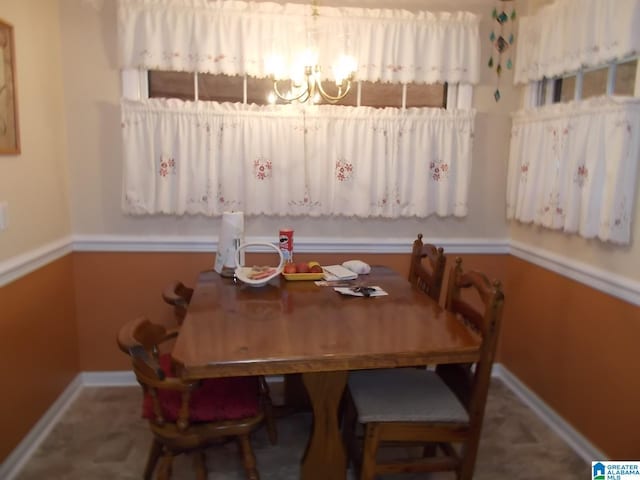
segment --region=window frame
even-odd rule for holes
[[[583,68],[575,72],[571,72],[562,76],[547,78],[527,83],[525,88],[524,103],[524,108],[533,108],[556,103],[567,103],[560,101],[560,90],[558,86],[564,78],[571,77],[575,77],[576,80],[573,101],[578,101],[582,100],[584,75],[589,72],[605,68],[608,68],[605,96],[612,96],[614,92],[616,79],[617,65],[636,60],[636,71],[633,97],[640,97],[640,54],[639,56],[629,57],[613,62],[588,68]]]
[[[149,99],[148,76],[148,70],[144,69],[123,69],[121,74],[122,84],[122,94],[124,99],[131,100],[142,100]],[[473,85],[469,84],[451,83],[447,83],[445,89],[446,110],[471,110],[473,99]],[[198,73],[194,71],[194,90],[195,96],[194,101],[200,101],[198,98]],[[401,109],[406,111],[406,96],[407,84],[402,84],[402,104]],[[361,81],[356,82],[357,107],[361,106]],[[243,102],[238,103],[247,104],[247,77],[245,74],[243,82]],[[437,107],[418,107],[421,108],[439,108]]]

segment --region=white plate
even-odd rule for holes
[[[275,268],[275,273],[267,277],[259,279],[254,279],[248,278],[252,271],[252,267],[237,267],[235,271],[236,277],[244,283],[251,286],[256,287],[260,287],[265,285],[272,279],[280,274],[281,270]]]
[[[284,257],[279,247],[268,242],[253,242],[240,245],[236,252],[236,265],[238,265],[235,270],[235,274],[238,279],[249,286],[256,287],[261,287],[266,285],[269,281],[278,276],[282,272],[284,264]],[[254,247],[252,246],[261,247],[268,247],[273,249],[279,254],[279,263],[277,267],[273,267],[274,271],[270,276],[259,279],[252,279],[248,277],[252,271],[252,267],[247,267],[240,265],[241,251],[248,247]]]

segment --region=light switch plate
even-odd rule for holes
[[[8,203],[6,202],[0,202],[0,231],[2,231],[8,228]]]

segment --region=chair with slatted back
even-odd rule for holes
[[[439,303],[445,269],[446,259],[442,248],[429,244],[423,244],[423,234],[418,234],[418,238],[414,241],[411,255],[409,275],[408,279],[415,287],[423,291],[437,302]]]
[[[435,371],[411,369],[388,369],[350,372],[344,425],[345,437],[351,459],[355,459],[357,468],[361,467],[360,480],[373,480],[377,474],[415,472],[454,471],[458,480],[472,480],[489,385],[501,321],[504,296],[499,282],[492,283],[480,272],[462,272],[461,260],[457,259],[450,275],[446,303],[446,308],[455,314],[480,336],[481,342],[479,359],[473,366],[468,364],[440,364]],[[377,462],[378,449],[390,443],[394,445],[424,445],[422,457],[409,459],[405,456],[395,461]],[[357,423],[364,424],[363,446],[360,450],[355,431]],[[474,304],[481,304],[483,308],[477,309],[470,303],[467,291],[475,291],[479,297]]]
[[[193,289],[184,285],[181,281],[173,281],[163,290],[162,295],[163,300],[168,304],[173,306],[175,314],[179,324],[181,324],[187,312],[187,308],[191,300],[193,293]]]
[[[246,476],[249,480],[260,480],[250,439],[251,433],[262,425],[265,418],[262,398],[266,394],[258,377],[242,377],[218,378],[201,381],[184,381],[177,376],[169,354],[161,351],[163,344],[177,335],[178,329],[168,330],[142,317],[129,322],[120,329],[117,340],[120,349],[131,357],[133,370],[143,390],[143,417],[148,419],[153,436],[153,441],[144,473],[145,480],[151,479],[159,460],[158,479],[165,480],[170,478],[174,456],[184,453],[195,453],[194,463],[198,480],[205,480],[207,476],[203,450],[223,439],[235,437],[239,445]]]

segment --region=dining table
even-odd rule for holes
[[[351,370],[417,366],[450,363],[469,363],[479,360],[481,338],[460,319],[409,283],[407,279],[388,267],[373,267],[368,275],[361,275],[348,285],[378,287],[387,295],[366,297],[341,294],[331,286],[319,286],[313,281],[289,281],[280,275],[261,287],[247,285],[234,278],[225,278],[214,271],[205,271],[199,274],[191,301],[172,353],[175,362],[181,366],[181,376],[188,380],[232,376],[301,374],[312,408],[313,422],[306,450],[301,461],[300,477],[305,480],[346,480],[347,456],[339,425],[339,406]]]

